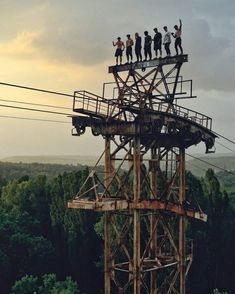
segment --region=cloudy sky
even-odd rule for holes
[[[97,1],[79,0],[57,0],[52,1],[36,0],[0,0],[1,10],[0,25],[1,29],[0,44],[0,82],[16,84],[73,94],[73,90],[86,90],[101,95],[103,81],[112,81],[112,76],[107,74],[107,67],[114,63],[112,42],[118,35],[124,38],[127,33],[132,34],[137,31],[141,34],[146,30],[152,33],[152,28],[157,27],[162,31],[162,26],[167,25],[173,32],[173,26],[178,23],[180,17],[183,22],[183,43],[184,51],[189,54],[189,63],[183,66],[183,73],[184,77],[193,79],[194,93],[199,98],[183,101],[183,106],[192,108],[213,118],[213,127],[215,131],[229,138],[234,141],[235,118],[235,0],[128,0],[101,0]],[[71,136],[71,126],[69,118],[57,115],[39,113],[7,108],[0,105],[1,138],[0,158],[13,155],[96,154],[102,150],[103,142],[94,138],[88,132],[83,136],[79,138]],[[68,97],[64,97],[32,92],[0,85],[0,104],[5,105],[23,106],[3,101],[10,100],[71,108],[72,100]],[[14,119],[6,116],[62,121],[68,123],[34,121]],[[229,152],[220,145],[217,145],[217,152]],[[222,144],[234,149],[232,145],[225,141],[219,140]],[[69,110],[57,109],[71,114]]]

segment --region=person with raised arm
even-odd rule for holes
[[[178,55],[178,46],[179,48],[182,56],[183,53],[182,44],[181,36],[182,32],[182,22],[180,18],[179,22],[180,24],[179,26],[177,25],[174,26],[175,32],[176,33],[172,33],[172,35],[175,39],[175,45],[176,55]]]
[[[122,63],[122,54],[125,48],[125,46],[123,42],[122,43],[120,36],[119,38],[118,36],[117,41],[115,44],[113,41],[113,45],[114,47],[117,46],[117,48],[115,52],[116,61],[116,65],[118,65],[118,60],[120,57],[120,66]]]

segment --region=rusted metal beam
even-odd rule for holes
[[[150,189],[151,193],[150,195],[150,199],[155,199],[157,195],[157,172],[156,161],[157,157],[156,148],[152,148],[151,151],[151,160],[152,160],[150,164]],[[151,240],[150,245],[150,257],[152,258],[156,258],[157,248],[157,232],[158,234],[157,225],[158,219],[156,215],[152,214],[151,213],[150,220],[150,236]],[[155,294],[157,290],[157,276],[156,271],[152,271],[150,275],[150,294]]]
[[[133,210],[133,221],[134,226],[133,231],[134,229],[133,236],[133,286],[134,294],[141,294],[141,279],[140,256],[141,245],[140,236],[140,211],[135,208]],[[140,140],[139,136],[136,136],[133,143],[134,143],[133,150],[133,161],[134,166],[133,170],[134,184],[133,182],[134,198],[133,200],[135,205],[136,204],[140,201],[141,194],[140,187],[141,187],[140,180],[141,171],[140,170],[141,166],[140,145]]]
[[[186,289],[185,286],[186,282],[185,277],[186,279],[186,250],[185,245],[186,247],[185,236],[185,215],[180,215],[179,218],[179,265],[180,285],[180,294],[185,294]],[[185,178],[185,149],[181,148],[180,151],[179,158],[180,164],[179,162],[180,167],[179,176],[180,187],[179,194],[179,201],[182,206],[185,201],[186,197],[185,193],[186,189]]]
[[[184,215],[188,217],[194,218],[202,221],[207,222],[207,216],[205,213],[198,211],[192,209],[192,210],[184,208],[184,205],[175,204],[154,199],[155,200],[141,200],[138,202],[134,202],[130,200],[126,200],[104,199],[100,201],[93,200],[77,199],[68,202],[68,208],[82,209],[89,210],[93,210],[99,212],[121,210],[135,209],[142,210],[159,210],[163,211],[170,212],[180,215]]]
[[[188,55],[181,55],[177,56],[174,56],[165,58],[153,59],[152,60],[135,63],[133,63],[115,66],[110,66],[108,70],[109,73],[114,73],[124,71],[136,70],[140,69],[144,69],[152,67],[156,67],[160,65],[167,65],[174,64],[179,62],[180,63],[187,62],[188,60]]]
[[[105,263],[104,270],[104,282],[105,294],[110,294],[111,292],[111,253],[111,243],[110,245],[111,239],[111,229],[110,220],[111,214],[107,211],[106,210],[104,217],[104,265]],[[106,189],[110,194],[110,188],[111,168],[111,161],[110,138],[106,138],[105,143],[105,175],[104,184]]]

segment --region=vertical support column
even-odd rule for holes
[[[104,276],[105,282],[105,294],[110,294],[111,292],[111,261],[110,257],[111,253],[110,242],[110,236],[111,232],[110,221],[111,213],[109,212],[105,212],[104,218],[104,248],[105,274],[105,278]],[[105,177],[104,184],[107,192],[110,188],[111,168],[110,143],[110,138],[106,138],[105,141]]]
[[[133,211],[133,266],[133,280],[134,294],[140,294],[141,292],[141,282],[140,259],[140,210],[139,210],[135,208]],[[133,153],[133,165],[134,169],[133,172],[134,180],[133,184],[134,198],[134,203],[137,204],[140,198],[140,166],[141,162],[140,157],[140,138],[138,135],[134,138]]]
[[[185,241],[185,217],[186,216],[182,215],[179,218],[179,264],[180,284],[180,294],[185,294],[185,282],[186,274],[185,276],[186,264]],[[179,176],[180,184],[179,197],[180,205],[183,205],[185,201],[185,153],[185,149],[184,148],[180,148],[180,157],[179,155],[180,165]]]
[[[156,157],[156,148],[153,148],[151,151],[150,172],[150,189],[151,187],[150,195],[150,199],[152,199],[156,198],[157,192],[157,181],[156,164],[157,166]],[[154,212],[153,211],[150,217],[150,236],[151,240],[150,247],[150,253],[151,259],[152,259],[156,258],[157,238],[157,230],[156,226],[157,222],[157,218],[154,214]],[[155,294],[157,290],[157,272],[155,271],[151,271],[150,276],[150,294]]]

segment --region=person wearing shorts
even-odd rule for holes
[[[156,57],[157,59],[158,55],[158,50],[160,54],[160,57],[162,57],[162,35],[159,31],[158,33],[158,29],[156,28],[153,29],[155,33],[153,40],[154,44],[154,49]]]
[[[122,55],[123,51],[125,48],[125,46],[123,42],[122,43],[120,36],[119,38],[118,36],[117,41],[115,44],[113,41],[113,46],[118,48],[116,49],[115,53],[116,61],[116,65],[118,65],[118,59],[120,59],[120,64],[122,64]]]
[[[131,40],[130,34],[127,34],[126,47],[126,54],[127,58],[127,62],[128,64],[130,59],[131,63],[132,63],[133,56],[132,52],[132,48],[133,44],[134,44],[132,38]]]

